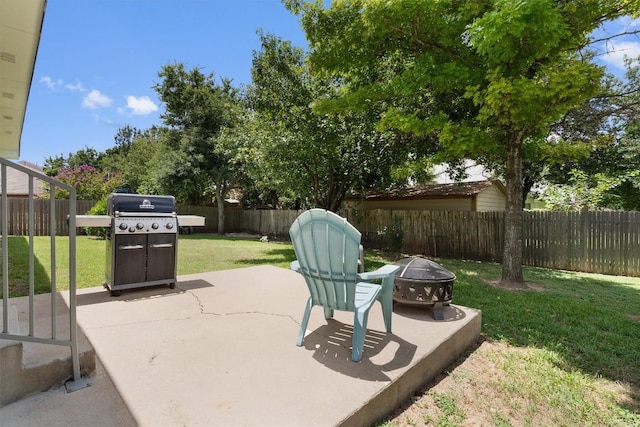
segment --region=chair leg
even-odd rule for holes
[[[352,354],[351,359],[355,362],[359,362],[362,357],[364,342],[366,334],[366,330],[368,317],[368,310],[361,310],[354,313],[354,329],[352,343]]]
[[[393,302],[393,293],[394,277],[393,277],[383,279],[382,285],[382,289],[380,293],[378,298],[382,306],[384,320],[387,334],[392,332],[392,324]]]
[[[297,346],[301,346],[304,340],[309,319],[311,310],[313,306],[312,302],[312,298],[310,297],[307,302],[300,329],[296,344]]]

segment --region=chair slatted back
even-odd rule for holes
[[[354,311],[355,288],[357,280],[359,252],[361,233],[343,218],[332,212],[321,209],[312,209],[300,215],[294,222],[289,231],[297,259],[300,265],[300,272],[304,277],[312,298],[314,305],[322,305],[328,308],[349,311]]]

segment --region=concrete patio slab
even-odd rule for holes
[[[189,426],[299,426],[370,425],[388,414],[457,358],[480,335],[481,315],[479,311],[454,305],[445,308],[445,321],[435,321],[429,310],[398,305],[394,309],[392,334],[385,334],[381,308],[372,307],[363,357],[360,363],[350,362],[352,314],[337,312],[333,320],[325,321],[321,307],[312,311],[304,346],[296,347],[295,342],[308,293],[302,277],[290,270],[269,266],[257,267],[180,276],[175,289],[162,286],[129,290],[116,298],[100,287],[78,291],[78,323],[94,348],[100,363],[94,381],[97,385],[63,396],[67,402],[85,400],[84,410],[93,414],[93,425]],[[29,425],[31,419],[24,409],[35,396],[0,409],[3,419]],[[48,408],[50,425],[82,425],[62,403],[57,409]]]

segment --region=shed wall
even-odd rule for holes
[[[479,192],[477,196],[476,207],[476,211],[480,212],[495,211],[504,211],[506,207],[506,197],[496,186],[491,186]]]

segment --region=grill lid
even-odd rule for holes
[[[161,214],[165,215],[170,214],[175,214],[175,198],[171,196],[145,195],[120,193],[113,193],[108,196],[107,205],[107,213],[111,216],[117,216],[123,214],[130,214],[135,213],[155,215]]]
[[[409,257],[397,261],[396,264],[402,266],[396,275],[397,278],[420,281],[438,281],[455,280],[455,276],[451,271],[432,261],[424,258],[414,257]]]

